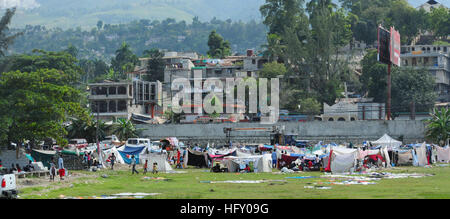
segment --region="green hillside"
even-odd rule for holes
[[[222,20],[233,19],[231,20],[238,21],[260,20],[259,6],[265,1],[263,0],[159,0],[79,0],[75,1],[69,0],[29,0],[40,5],[32,9],[26,9],[19,7],[16,15],[13,20],[13,27],[23,27],[27,25],[44,25],[47,27],[59,27],[64,29],[77,27],[79,26],[85,29],[94,27],[99,20],[109,24],[126,23],[139,19],[162,20],[168,18],[173,18],[179,21],[191,22],[194,17],[198,16],[201,21],[209,21],[215,17]]]

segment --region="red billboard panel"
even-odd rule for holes
[[[401,51],[401,44],[400,33],[392,27],[390,33],[391,33],[390,42],[390,60],[392,64],[399,66],[401,65],[401,61],[400,57]]]

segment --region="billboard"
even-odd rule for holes
[[[401,65],[400,57],[401,49],[401,44],[400,33],[393,27],[392,26],[390,30],[391,35],[390,40],[390,60],[392,64],[399,66]]]
[[[380,26],[378,28],[378,61],[385,64],[390,64],[391,62],[390,48],[391,46],[390,44],[391,36],[390,32]]]

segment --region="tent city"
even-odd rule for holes
[[[188,0],[171,1],[163,0],[58,0],[1,0],[0,6],[0,199],[154,199],[201,200],[372,199],[450,199],[450,1],[446,0]],[[220,212],[227,214],[268,214],[275,209],[270,203],[232,202],[222,205],[204,205],[187,202],[175,207],[178,214],[214,215]]]

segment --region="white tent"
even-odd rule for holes
[[[104,158],[108,159],[111,154],[114,154],[116,158],[116,163],[123,164],[125,164],[124,159],[123,161],[122,157],[116,147],[115,146],[110,149],[106,150],[103,151]]]
[[[339,173],[350,172],[350,169],[354,167],[355,165],[356,159],[358,154],[356,149],[351,149],[339,147],[333,147],[332,150],[333,150],[331,164],[331,171],[334,173]]]
[[[237,172],[245,166],[245,164],[250,164],[248,163],[253,162],[254,172],[271,172],[272,170],[272,161],[271,154],[266,154],[264,155],[257,156],[237,157],[233,156],[225,157],[222,163],[228,168],[229,172]]]
[[[381,138],[376,141],[372,141],[371,143],[375,146],[379,146],[377,145],[389,147],[391,148],[394,147],[398,147],[402,145],[402,142],[399,141],[394,139],[388,135],[386,134],[381,137]]]
[[[169,172],[174,170],[172,168],[166,159],[167,155],[168,154],[152,153],[143,153],[145,154],[140,154],[140,163],[143,164],[144,164],[147,159],[148,163],[148,171],[151,172],[153,168],[153,164],[156,163],[157,163],[157,168],[158,172]]]

